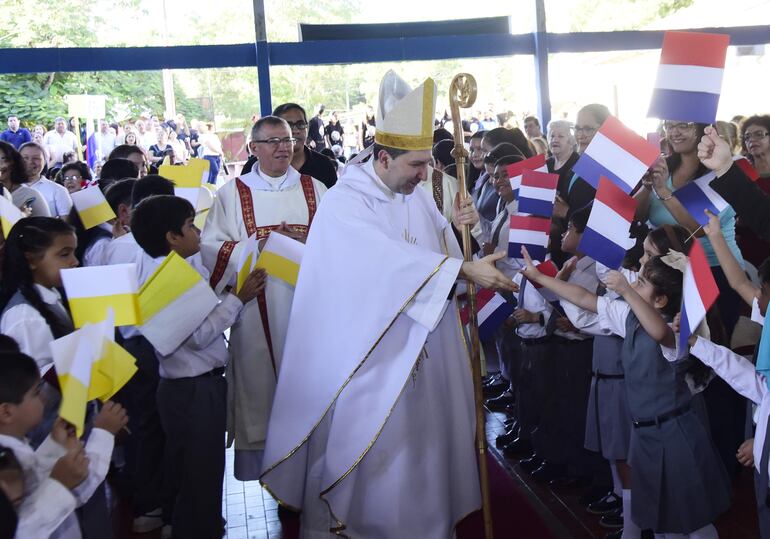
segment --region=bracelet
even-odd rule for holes
[[[664,202],[669,200],[674,197],[672,192],[668,197],[664,198],[661,197],[653,186],[651,189],[653,193],[657,199]]]

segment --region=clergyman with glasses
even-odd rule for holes
[[[295,140],[294,149],[291,166],[301,174],[306,174],[322,182],[327,188],[331,188],[337,181],[337,172],[331,160],[326,156],[314,150],[307,146],[308,131],[309,127],[306,112],[303,107],[295,103],[284,103],[274,108],[273,115],[286,120],[291,130],[292,136]],[[252,153],[242,170],[241,174],[245,174],[251,171],[254,164],[258,159]]]
[[[210,281],[217,293],[235,285],[241,253],[248,238],[256,234],[260,253],[269,235],[276,232],[304,242],[316,210],[327,188],[322,182],[308,174],[302,174],[291,166],[297,141],[287,121],[275,116],[267,116],[258,120],[252,128],[249,145],[250,152],[257,158],[249,172],[221,186],[209,213],[201,237],[201,253],[204,265],[211,273]],[[239,321],[231,329],[227,375],[228,381],[228,441],[235,440],[235,477],[241,480],[256,480],[259,475],[266,431],[282,354],[294,289],[285,282],[270,277],[264,292],[244,307]]]

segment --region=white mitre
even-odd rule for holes
[[[375,142],[387,147],[405,150],[430,150],[433,145],[433,123],[437,95],[435,82],[429,77],[414,90],[392,70],[386,73],[381,82],[376,117],[376,125]]]

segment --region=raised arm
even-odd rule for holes
[[[597,296],[580,286],[570,283],[545,275],[538,271],[525,247],[522,247],[522,254],[525,261],[525,267],[522,271],[523,275],[531,281],[541,285],[552,291],[556,294],[577,306],[588,311],[595,313],[597,312]]]
[[[709,218],[709,223],[703,228],[707,236],[710,241],[719,261],[721,267],[726,276],[731,288],[736,291],[747,304],[752,305],[755,298],[760,290],[752,283],[740,266],[734,255],[732,254],[721,231],[721,224],[718,217],[706,209],[705,211]]]
[[[633,287],[631,287],[625,277],[620,273],[616,271],[610,271],[605,278],[605,283],[608,289],[611,289],[624,298],[636,316],[644,330],[657,342],[672,349],[675,345],[675,336],[673,331],[668,325],[657,310],[640,296]]]

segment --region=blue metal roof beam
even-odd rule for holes
[[[315,65],[470,58],[496,57],[535,53],[535,34],[504,35],[494,34],[469,36],[445,36],[334,41],[312,41],[297,43],[266,43],[271,66],[290,65]],[[0,73],[73,72],[81,71],[142,70],[241,67],[257,66],[257,44],[250,44],[149,47],[0,49]],[[660,48],[664,31],[617,31],[619,32],[547,33],[548,53],[618,51]],[[731,45],[754,45],[770,43],[770,26],[694,29],[700,31],[731,34]]]

